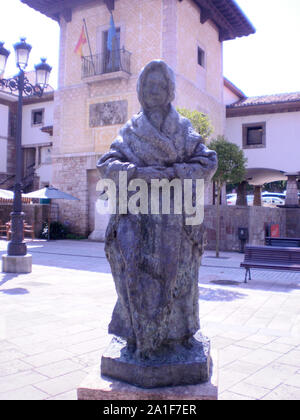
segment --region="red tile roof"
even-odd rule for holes
[[[268,95],[251,97],[240,100],[234,103],[227,106],[227,108],[238,108],[254,106],[261,105],[265,105],[278,104],[296,102],[300,102],[300,92],[296,92],[292,93],[285,93]]]

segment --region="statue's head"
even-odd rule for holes
[[[154,108],[165,107],[173,101],[175,97],[175,78],[173,70],[162,60],[153,60],[143,68],[138,78],[137,87],[138,98],[144,110],[150,110]]]

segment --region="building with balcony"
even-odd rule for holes
[[[53,166],[53,185],[79,198],[79,202],[59,202],[61,221],[69,221],[74,231],[83,234],[92,234],[93,239],[102,239],[107,219],[95,214],[96,187],[99,177],[96,168],[97,158],[107,151],[122,125],[141,109],[136,94],[136,83],[140,70],[151,60],[161,58],[171,66],[176,75],[177,93],[174,106],[203,112],[208,115],[215,129],[214,135],[225,134],[225,110],[223,92],[223,61],[222,50],[223,42],[254,33],[254,28],[233,0],[72,0],[21,0],[26,4],[58,22],[60,26],[59,72],[58,89],[55,93],[54,106],[54,121],[52,162]],[[112,49],[108,46],[111,14],[114,20],[115,32]],[[74,49],[83,35],[82,56],[75,54]],[[206,195],[206,202],[212,202],[212,192],[208,189]]]
[[[52,180],[52,168],[51,163],[53,126],[54,90],[49,86],[42,97],[23,97],[22,137],[23,161],[23,177],[22,182],[26,193],[43,187],[50,184]],[[15,178],[16,153],[15,146],[17,111],[18,96],[12,93],[7,89],[0,89],[0,189],[13,189]],[[25,74],[28,80],[33,82],[33,75],[30,72]]]

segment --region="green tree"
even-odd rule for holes
[[[243,151],[235,144],[230,142],[223,136],[219,136],[210,142],[209,148],[216,151],[218,158],[218,168],[213,178],[216,186],[217,194],[217,201],[216,214],[217,218],[216,229],[216,257],[219,257],[220,227],[220,199],[222,188],[227,183],[238,183],[244,180],[246,171],[246,164],[247,160],[244,155]]]
[[[190,120],[196,132],[197,132],[201,135],[206,143],[214,131],[213,126],[210,120],[206,114],[195,110],[193,111],[189,110],[185,108],[177,108],[177,110],[181,115]]]

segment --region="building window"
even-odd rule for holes
[[[203,67],[205,67],[205,52],[198,46],[197,52],[198,56],[198,64]]]
[[[112,41],[112,52],[108,47],[108,31],[104,31],[103,34],[103,44],[104,60],[103,65],[104,69],[104,73],[115,72],[120,70],[120,28],[116,28],[116,34]]]
[[[44,116],[44,109],[38,109],[36,110],[32,110],[32,115],[31,120],[32,126],[41,125],[43,124]]]
[[[17,114],[11,111],[9,113],[9,134],[8,132],[9,137],[15,137],[16,135],[17,116]]]
[[[259,123],[243,124],[243,148],[262,148],[266,147],[266,124],[265,122],[261,122]]]

